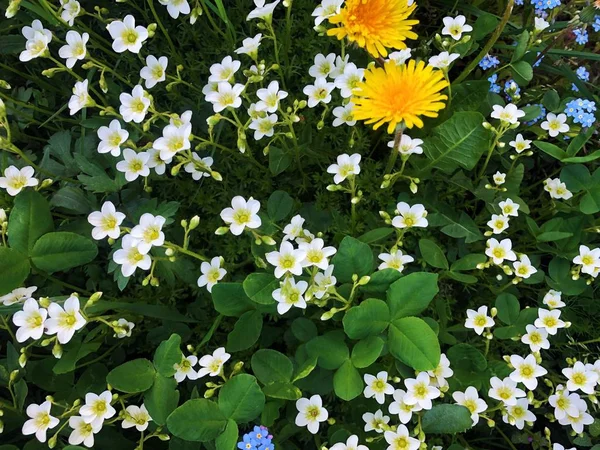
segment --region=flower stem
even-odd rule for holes
[[[398,156],[398,149],[403,134],[404,128],[403,122],[396,127],[394,142],[390,156],[384,174],[385,175],[389,174],[392,170],[394,166]]]

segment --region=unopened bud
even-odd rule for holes
[[[200,219],[198,215],[196,215],[192,217],[189,224],[189,229],[192,230],[193,230],[198,227],[199,223],[200,223]]]
[[[276,242],[272,237],[268,236],[261,236],[262,242],[263,242],[267,245],[268,245],[272,246],[276,244]]]
[[[358,282],[358,285],[364,285],[368,284],[371,278],[372,277],[368,276],[364,275],[366,276],[361,277]]]
[[[56,340],[54,345],[52,351],[53,356],[57,359],[59,359],[62,357],[63,351],[61,344]]]
[[[47,443],[49,448],[51,449],[55,447],[57,443],[58,436],[56,434],[49,439]]]
[[[148,33],[148,37],[151,38],[153,37],[155,33],[157,28],[157,24],[155,23],[151,23],[147,28]]]
[[[27,355],[24,353],[22,353],[19,357],[18,361],[21,368],[23,368],[26,366],[27,360]]]

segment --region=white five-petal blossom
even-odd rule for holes
[[[190,380],[195,380],[199,378],[198,372],[192,368],[198,363],[198,358],[194,355],[190,355],[186,357],[184,355],[180,363],[175,363],[173,367],[176,371],[174,375],[175,380],[179,383],[183,381],[187,378]]]
[[[557,309],[551,310],[547,310],[543,308],[538,308],[538,318],[535,320],[534,325],[539,328],[543,328],[551,335],[556,335],[559,328],[564,328],[567,324],[562,320],[560,319],[561,311]]]
[[[335,84],[327,81],[326,78],[317,78],[314,83],[315,84],[305,86],[303,89],[303,93],[308,96],[308,107],[313,108],[320,103],[328,104],[331,100],[331,93],[335,87]]]
[[[288,273],[298,276],[302,275],[303,262],[307,254],[307,252],[301,248],[295,249],[292,243],[287,241],[281,243],[279,251],[274,251],[270,252],[265,255],[268,262],[275,267],[274,273],[277,278],[280,278]]]
[[[40,308],[37,301],[33,298],[29,298],[24,302],[22,311],[19,311],[14,314],[12,318],[13,323],[18,327],[16,334],[17,341],[20,343],[24,342],[30,338],[36,340],[42,337],[44,330],[44,323],[47,317],[47,312],[45,308]]]
[[[470,385],[464,392],[458,391],[453,392],[452,396],[455,402],[459,405],[461,405],[467,408],[471,414],[471,418],[475,427],[479,420],[479,414],[485,411],[488,406],[484,400],[480,398],[476,388]]]
[[[91,449],[94,445],[94,435],[100,431],[102,427],[102,422],[92,423],[87,423],[82,416],[71,416],[68,422],[73,431],[69,435],[68,441],[70,445],[75,446],[82,444]]]
[[[337,157],[337,164],[332,164],[327,168],[327,172],[334,175],[334,183],[339,184],[349,177],[357,175],[360,173],[360,165],[361,155],[356,153],[351,155],[346,154],[342,154]]]
[[[148,55],[146,58],[146,66],[143,67],[140,72],[140,77],[144,79],[146,88],[149,89],[153,87],[160,82],[165,81],[166,77],[166,69],[168,65],[168,59],[165,55],[158,58],[152,55]]]
[[[232,206],[222,210],[220,216],[225,223],[230,224],[230,229],[231,233],[237,236],[241,234],[247,226],[250,229],[255,229],[260,227],[262,223],[261,218],[257,215],[260,208],[260,202],[250,197],[247,201],[241,196],[235,196],[231,202]]]
[[[80,312],[80,303],[78,297],[71,295],[64,303],[62,307],[57,303],[51,303],[48,308],[48,317],[45,322],[46,329],[46,333],[51,335],[56,334],[59,343],[64,344],[70,341],[75,333],[86,325],[86,320]]]
[[[76,82],[72,90],[72,95],[69,100],[68,104],[69,110],[70,115],[73,115],[85,107],[90,106],[94,104],[94,102],[89,95],[88,90],[88,79]]]
[[[100,141],[98,145],[98,152],[102,154],[109,153],[113,156],[118,157],[121,153],[121,145],[128,140],[129,134],[127,130],[122,128],[119,120],[113,119],[108,126],[102,126],[97,130],[97,134]]]
[[[421,443],[417,438],[410,437],[408,428],[402,424],[397,427],[396,431],[385,431],[384,436],[385,439],[388,444],[387,450],[419,450]]]
[[[215,350],[212,355],[206,355],[199,359],[199,363],[201,367],[198,373],[198,377],[201,378],[208,374],[212,377],[218,376],[221,372],[224,364],[226,362],[230,359],[231,355],[226,352],[224,347],[220,347]]]
[[[165,237],[162,228],[167,220],[164,217],[159,215],[155,216],[149,213],[144,213],[140,218],[139,224],[132,228],[130,234],[137,242],[138,250],[143,254],[148,253],[153,246],[159,246],[163,245]]]
[[[420,372],[415,379],[405,379],[404,383],[407,389],[407,393],[403,401],[408,404],[419,404],[423,409],[427,410],[432,408],[432,400],[440,396],[440,390],[437,388],[431,385],[431,380],[429,376],[426,372]]]
[[[497,377],[492,377],[490,380],[490,388],[488,394],[488,396],[502,402],[508,406],[517,404],[517,399],[526,396],[525,392],[517,387],[517,383],[508,377],[502,380]]]
[[[466,24],[466,17],[463,15],[459,15],[455,18],[449,17],[443,17],[444,28],[442,30],[442,35],[448,35],[457,41],[461,39],[463,33],[469,32],[473,30],[472,26]]]
[[[141,252],[138,247],[138,240],[128,234],[123,237],[122,242],[122,248],[116,251],[113,255],[114,262],[120,265],[123,276],[128,277],[132,275],[138,267],[143,270],[149,270],[151,266],[152,262],[150,255]]]
[[[167,7],[167,11],[172,18],[177,19],[180,14],[185,15],[190,14],[191,10],[190,6],[187,0],[158,0],[161,4]]]
[[[493,105],[493,112],[491,113],[491,117],[511,125],[519,123],[519,119],[525,116],[525,112],[519,109],[515,104],[510,103],[505,106],[497,105]]]
[[[140,407],[133,405],[129,405],[125,410],[125,416],[122,422],[122,428],[126,429],[134,427],[136,428],[136,430],[141,432],[146,430],[149,423],[152,419],[143,403]]]
[[[200,288],[205,286],[210,293],[212,291],[212,287],[220,281],[228,272],[223,268],[221,266],[223,258],[219,256],[212,258],[210,262],[202,262],[201,267],[201,271],[202,275],[198,278],[197,283]]]
[[[50,401],[46,401],[41,404],[31,404],[27,407],[26,412],[27,415],[30,419],[23,424],[22,431],[23,435],[30,435],[35,434],[37,440],[41,442],[46,442],[46,434],[48,429],[54,428],[60,423],[59,419],[50,415],[52,405]]]
[[[73,68],[76,62],[85,58],[87,53],[86,49],[86,45],[89,39],[89,34],[87,33],[80,34],[75,31],[71,30],[66,33],[66,44],[59,49],[59,56],[64,59],[66,59],[65,65],[69,68]]]
[[[366,398],[370,398],[374,397],[378,404],[385,404],[385,395],[391,395],[394,393],[394,389],[392,385],[388,383],[388,373],[385,371],[380,371],[376,376],[368,374],[363,375],[366,386],[363,393]]]
[[[282,315],[288,312],[293,307],[304,309],[308,306],[307,305],[304,295],[308,287],[308,283],[303,280],[296,282],[293,277],[287,277],[280,283],[280,287],[272,292],[272,297],[277,303],[277,312]]]
[[[116,169],[125,174],[125,179],[130,182],[136,180],[139,176],[146,177],[150,175],[150,169],[148,164],[150,155],[146,152],[141,152],[137,153],[133,150],[126,147],[123,151],[123,155],[124,159],[116,164]]]
[[[112,49],[121,54],[127,50],[138,54],[144,42],[148,37],[148,32],[146,28],[140,25],[136,26],[135,23],[135,18],[131,15],[127,15],[122,21],[116,20],[107,25],[107,29],[113,39]]]
[[[318,432],[321,422],[325,422],[328,418],[328,412],[322,405],[322,400],[320,395],[313,395],[310,399],[306,398],[302,398],[296,401],[296,406],[298,413],[295,420],[295,424],[300,427],[306,426],[310,433],[315,434]]]
[[[116,414],[116,410],[111,404],[113,397],[110,391],[106,390],[100,394],[88,393],[85,396],[85,404],[80,408],[79,412],[85,422],[94,425],[102,425],[105,419],[109,419]]]
[[[557,115],[553,113],[547,113],[546,120],[541,123],[541,128],[548,131],[548,132],[551,137],[555,137],[562,133],[567,133],[570,129],[569,125],[566,123],[567,119],[566,114],[562,113]]]
[[[140,123],[143,121],[150,106],[150,100],[147,96],[147,94],[141,85],[136,85],[133,89],[131,94],[125,93],[121,93],[119,97],[121,103],[119,111],[125,122],[131,122]]]
[[[510,355],[510,364],[514,367],[514,371],[510,374],[510,378],[514,381],[523,383],[529,390],[534,390],[538,386],[538,382],[537,378],[548,373],[547,370],[538,364],[534,355],[531,354],[524,358],[518,355]]]
[[[415,227],[422,227],[424,228],[428,226],[428,220],[426,219],[427,213],[425,207],[421,204],[410,205],[405,202],[399,202],[396,207],[397,215],[392,220],[392,225],[397,228],[401,229]]]
[[[93,238],[96,240],[100,240],[108,237],[112,239],[118,239],[120,232],[120,226],[125,218],[125,214],[117,211],[113,203],[107,200],[102,206],[100,211],[91,212],[88,217],[88,222],[94,226],[91,233]]]
[[[363,445],[359,445],[359,439],[357,435],[351,435],[347,440],[345,444],[341,442],[334,444],[329,450],[369,450],[367,446]]]
[[[501,240],[500,242],[494,238],[487,239],[485,254],[492,259],[493,263],[497,265],[502,264],[505,259],[510,261],[514,261],[517,259],[516,255],[512,249],[512,242],[509,238]]]
[[[479,307],[477,311],[471,309],[467,309],[467,318],[465,322],[465,327],[468,328],[474,329],[477,334],[480,335],[483,333],[484,329],[492,327],[495,323],[493,318],[488,315],[488,307],[484,305]]]
[[[12,196],[16,196],[26,187],[38,186],[39,181],[33,176],[35,172],[32,166],[26,166],[20,169],[14,166],[10,166],[4,170],[4,176],[0,178],[0,188],[6,189],[7,193]]]
[[[444,51],[437,55],[430,57],[428,64],[433,67],[444,70],[448,69],[453,62],[461,56],[457,53],[451,53]]]

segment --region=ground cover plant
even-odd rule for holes
[[[0,450],[57,448],[219,450],[600,449],[600,417],[596,395],[600,385],[600,310],[596,277],[600,272],[600,151],[598,134],[600,2],[584,0],[322,0],[253,0],[0,0],[0,369]]]

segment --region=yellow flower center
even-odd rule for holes
[[[222,363],[221,359],[214,359],[210,364],[208,367],[211,371],[212,373],[217,372],[220,370]]]
[[[134,30],[125,30],[122,36],[123,41],[124,41],[130,44],[135,44],[138,38],[138,33]]]
[[[103,218],[102,224],[102,228],[107,229],[105,230],[110,230],[114,229],[117,225],[117,221],[115,217],[111,215],[112,216],[107,216]]]
[[[315,405],[310,405],[306,410],[305,414],[308,420],[312,421],[316,420],[320,413],[320,409],[319,407]]]
[[[475,412],[477,408],[477,404],[475,400],[471,399],[469,399],[464,402],[463,406],[467,407],[471,413],[473,413]]]
[[[251,215],[249,210],[243,209],[239,209],[241,210],[236,211],[234,215],[234,220],[236,223],[243,224],[248,223],[250,220]]]
[[[586,255],[581,259],[584,266],[585,265],[589,265],[593,264],[594,260],[593,259],[590,255]]]
[[[149,242],[155,241],[155,240],[159,238],[160,234],[160,229],[156,226],[147,227],[145,231],[144,229],[143,237],[144,241]]]
[[[530,378],[534,373],[534,371],[532,367],[528,365],[522,365],[520,369],[520,373],[522,377]]]
[[[504,258],[505,254],[505,253],[504,249],[500,247],[496,247],[493,251],[493,255],[497,258]]]
[[[552,316],[548,316],[543,319],[543,323],[545,327],[550,328],[551,328],[555,327],[558,323],[558,321]]]
[[[136,112],[141,113],[145,111],[145,105],[141,98],[135,98],[132,103],[131,106],[132,111]]]
[[[484,327],[487,323],[487,319],[485,316],[481,315],[479,316],[477,316],[474,320],[475,325],[479,327]]]
[[[575,374],[574,374],[572,378],[573,382],[579,385],[582,385],[586,383],[587,379],[587,378],[584,373],[579,372]]]
[[[114,147],[118,147],[121,144],[122,140],[121,136],[120,134],[115,132],[115,133],[112,134],[108,140],[109,144]]]
[[[294,258],[291,256],[285,256],[280,260],[280,264],[282,268],[286,269],[290,269],[294,266],[295,262],[295,258]]]

